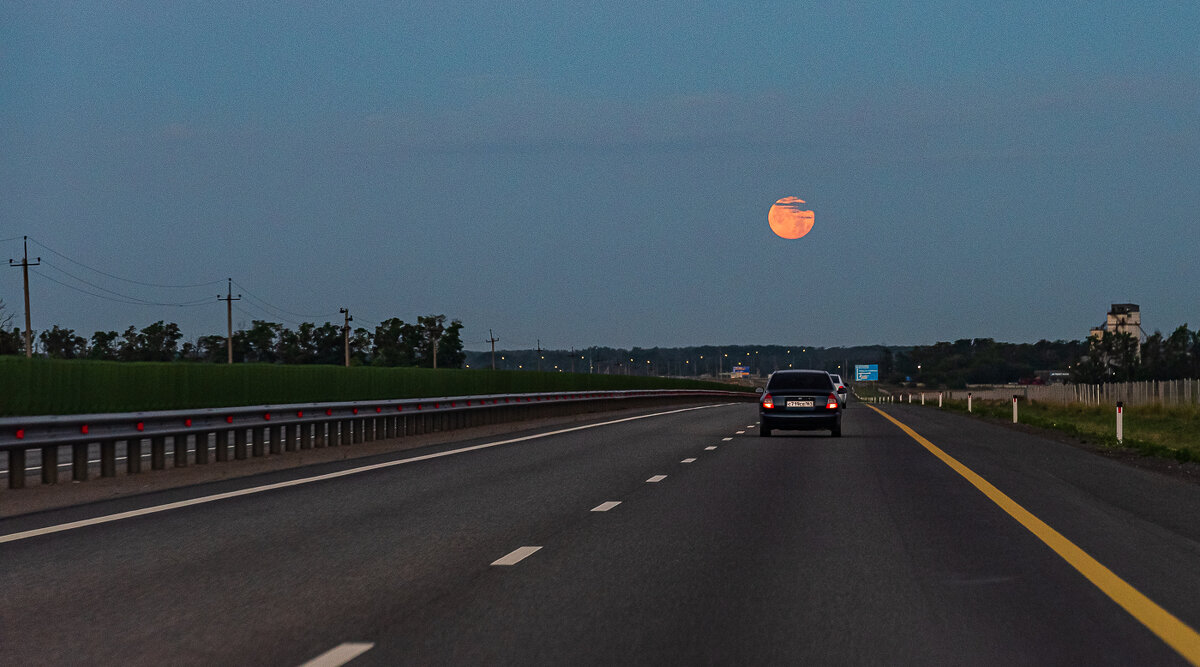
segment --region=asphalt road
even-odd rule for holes
[[[1154,629],[1155,610],[1134,604],[1132,613],[929,449],[866,405],[850,404],[838,440],[816,433],[757,434],[752,403],[682,410],[455,453],[448,452],[539,432],[448,444],[0,520],[0,664],[213,664],[298,665],[323,655],[330,665],[357,653],[352,664],[1188,664]],[[1200,487],[1122,465],[1060,443],[930,408],[895,405],[887,412],[964,465],[1184,625],[1167,633],[1187,649],[1188,633],[1200,623]],[[43,534],[28,531],[205,497],[205,502]],[[211,496],[383,464],[375,469],[216,499]],[[440,453],[447,454],[395,465],[385,464]]]

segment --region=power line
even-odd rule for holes
[[[246,296],[260,303],[265,309],[278,311],[295,317],[315,319],[320,318],[332,318],[334,313],[316,314],[306,314],[298,313],[276,306],[253,294],[244,285],[232,280],[232,284],[237,285]]]
[[[73,274],[50,262],[43,260],[42,263],[72,278],[93,288],[107,293],[123,299],[127,299],[129,303],[139,303],[147,305],[166,305],[170,306],[183,305],[193,305],[201,303],[206,300],[199,300],[183,303],[176,302],[162,303],[150,301],[111,290],[91,282]],[[39,274],[45,276],[45,274]]]
[[[194,302],[180,303],[161,303],[142,300],[138,300],[122,295],[117,295],[122,298],[115,298],[92,292],[76,286],[63,282],[48,275],[40,271],[34,271],[34,273],[45,279],[62,286],[84,294],[105,300],[123,304],[134,305],[164,306],[173,307],[195,307],[211,303],[209,299],[198,300]]]
[[[29,237],[29,239],[46,250],[64,259],[101,275],[118,280],[135,284],[152,287],[177,289],[203,287],[219,284],[219,280],[193,284],[181,285],[159,284],[146,282],[125,278],[97,269],[72,258],[50,247],[33,237]]]

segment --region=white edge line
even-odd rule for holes
[[[713,404],[624,418],[611,421],[579,426],[435,453],[409,458],[368,465],[325,474],[254,487],[108,515],[9,534],[0,536],[0,544],[111,522],[197,505],[348,476],[376,470],[504,445],[625,422],[721,406],[730,404]]]
[[[523,546],[511,552],[505,556],[491,563],[492,566],[511,566],[516,564],[528,557],[542,548],[541,546]]]
[[[303,663],[300,667],[339,667],[345,664],[374,647],[374,643],[365,643],[347,642],[333,648],[307,662]]]
[[[727,438],[723,438],[722,441],[730,441],[734,438],[730,437],[725,437]]]

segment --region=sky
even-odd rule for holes
[[[335,321],[347,307],[359,326],[435,313],[461,320],[467,349],[486,349],[490,330],[502,348],[656,347],[712,344],[911,345],[979,336],[1010,342],[1084,338],[1114,303],[1139,303],[1146,332],[1200,324],[1200,4],[1189,2],[636,2],[52,2],[0,2],[0,259],[22,259],[21,236],[29,235],[33,328],[69,327],[84,335],[173,320],[189,339],[225,331],[225,279],[235,280],[234,325]],[[777,238],[766,221],[772,203],[793,195],[814,210],[813,230],[797,241]],[[6,313],[23,327],[22,270],[10,267],[0,283]]]

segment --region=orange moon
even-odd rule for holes
[[[814,222],[814,212],[810,210],[802,210],[800,205],[806,202],[796,197],[785,197],[778,200],[771,208],[768,214],[768,221],[773,232],[780,237],[786,239],[797,239],[804,236],[812,229]]]

